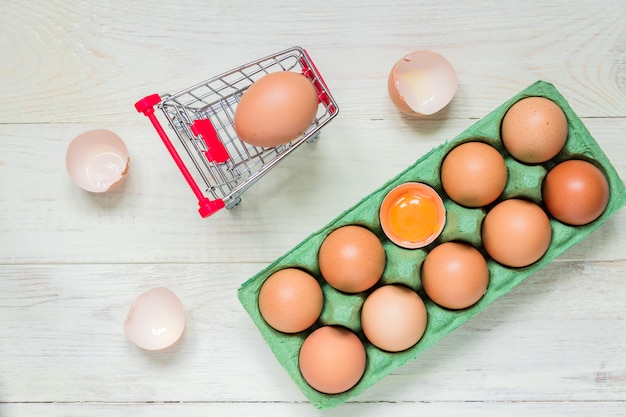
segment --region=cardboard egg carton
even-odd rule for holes
[[[585,238],[621,208],[626,202],[626,188],[607,157],[560,93],[549,83],[538,81],[511,98],[456,137],[433,149],[410,166],[352,207],[346,210],[285,254],[252,277],[239,288],[238,295],[241,303],[249,314],[280,363],[314,406],[321,409],[332,408],[361,393],[372,385],[409,361],[415,359],[425,350],[571,247]],[[609,183],[610,199],[604,212],[597,220],[582,226],[568,226],[550,217],[552,240],[549,248],[541,259],[526,267],[510,268],[496,262],[486,255],[481,243],[481,226],[488,209],[498,202],[510,198],[523,198],[541,205],[541,184],[546,174],[556,163],[574,158],[587,160],[595,164],[605,175]],[[461,310],[451,310],[440,307],[430,300],[423,290],[420,278],[421,265],[429,251],[437,245],[451,240],[461,240],[471,244],[485,254],[490,273],[489,287],[480,301],[468,308]],[[321,325],[340,325],[349,328],[361,338],[366,349],[367,363],[363,377],[353,388],[343,393],[330,395],[319,392],[309,386],[300,373],[298,362],[299,350],[306,336]],[[324,281],[318,265],[318,250],[328,234],[341,226],[354,224],[366,227],[379,237],[386,252],[387,261],[383,276],[376,286],[364,293],[348,294],[337,291]],[[506,152],[500,138],[500,125],[505,112],[518,100],[532,96],[547,97],[561,107],[568,120],[569,135],[565,146],[556,157],[543,164],[529,165],[518,162]],[[379,286],[393,283],[403,284],[417,291],[426,304],[428,320],[425,332],[418,343],[405,351],[392,353],[381,350],[369,343],[361,331],[360,309],[368,294]],[[446,196],[440,180],[440,167],[443,159],[450,150],[461,143],[478,139],[490,144],[503,154],[509,172],[507,186],[497,202],[483,208],[467,208],[457,204]],[[438,239],[426,247],[419,249],[405,249],[397,246],[387,239],[380,226],[379,208],[386,194],[395,187],[406,182],[422,182],[431,186],[442,196],[447,212],[446,226]],[[276,331],[263,320],[258,307],[258,295],[263,282],[273,273],[286,267],[295,267],[307,271],[319,280],[325,297],[323,310],[319,319],[311,328],[296,334],[287,334]]]

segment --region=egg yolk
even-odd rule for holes
[[[425,240],[433,234],[438,232],[438,209],[436,203],[431,197],[414,193],[405,193],[398,198],[391,206],[389,212],[389,224],[392,231],[404,240],[414,242],[419,242]]]

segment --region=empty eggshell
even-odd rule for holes
[[[68,173],[76,185],[87,191],[97,193],[111,191],[123,182],[128,172],[129,166],[129,156],[126,146],[119,136],[107,129],[96,129],[79,134],[69,145],[66,155],[66,165]]]
[[[124,322],[124,330],[129,339],[142,349],[149,350],[161,350],[169,348],[179,340],[185,328],[185,314],[181,301],[172,291],[166,288],[158,287],[145,292],[139,295],[131,307]]]
[[[390,98],[396,107],[405,114],[417,117],[431,115],[441,110],[449,104],[456,92],[458,84],[457,74],[451,64],[441,55],[435,52],[424,50],[420,50],[409,54],[398,60],[391,70],[388,79],[388,90]]]

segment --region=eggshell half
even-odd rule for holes
[[[401,247],[412,249],[421,248],[433,242],[442,232],[446,222],[446,212],[444,204],[438,193],[431,187],[423,183],[413,182],[408,182],[400,185],[391,190],[384,198],[379,211],[381,226],[386,236],[395,244]]]
[[[394,64],[388,78],[388,93],[395,106],[402,112],[408,115],[417,117],[435,114],[448,105],[456,93],[458,85],[457,75],[452,65],[440,54],[432,51],[420,50],[406,55]]]
[[[118,135],[106,129],[97,129],[82,133],[73,140],[68,147],[66,155],[66,168],[73,182],[81,188],[89,192],[100,193],[113,190],[123,182],[128,172],[130,159],[126,145]]]
[[[124,330],[129,339],[142,349],[149,350],[161,350],[169,348],[179,340],[183,333],[185,326],[185,313],[180,299],[170,290],[166,288],[158,287],[145,292],[139,295],[131,307],[124,322]]]

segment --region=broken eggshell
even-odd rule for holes
[[[129,155],[125,144],[119,136],[107,129],[97,129],[82,133],[72,140],[67,150],[66,157],[66,164],[67,170],[74,183],[84,190],[95,193],[100,193],[113,190],[123,182],[128,172],[129,166]]]
[[[164,350],[174,345],[182,336],[185,326],[185,313],[181,302],[174,292],[166,288],[156,287],[139,295],[132,305],[124,322],[124,329],[127,337],[139,347],[146,350]]]
[[[419,50],[406,55],[395,63],[388,77],[388,92],[393,103],[401,112],[414,117],[428,116],[437,113],[449,104],[456,92],[458,84],[457,75],[452,65],[441,55],[435,52],[424,50]]]

